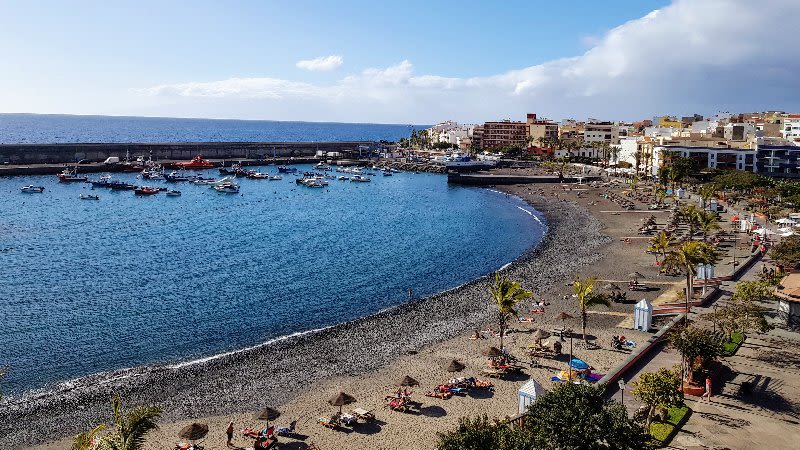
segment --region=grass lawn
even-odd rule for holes
[[[731,340],[724,344],[724,356],[733,356],[744,341],[745,337],[742,333],[738,332],[734,332],[731,336]]]
[[[650,427],[650,435],[661,445],[667,445],[677,432],[684,422],[684,418],[691,412],[688,406],[682,406],[669,408],[669,418],[666,423],[656,422],[652,423]]]

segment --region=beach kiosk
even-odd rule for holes
[[[533,404],[539,396],[544,394],[545,390],[541,384],[531,378],[531,379],[524,384],[518,391],[519,414],[525,413],[531,404]]]
[[[634,329],[646,332],[651,328],[652,324],[653,307],[651,303],[646,300],[648,299],[643,299],[634,306]]]
[[[800,324],[800,273],[792,273],[783,278],[780,284],[775,290],[775,294],[778,299],[778,316],[787,326],[794,326]]]

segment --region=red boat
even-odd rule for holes
[[[145,186],[141,187],[134,190],[135,195],[154,195],[161,191],[160,190],[156,188]]]
[[[57,174],[60,182],[85,182],[89,179],[84,176],[78,176],[76,169],[65,168],[61,173]]]
[[[191,161],[187,162],[182,162],[174,163],[174,167],[185,169],[200,170],[212,168],[215,166],[212,163],[204,159],[201,155],[196,155]]]

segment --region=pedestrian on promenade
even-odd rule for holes
[[[232,442],[234,430],[234,425],[233,421],[231,421],[226,431],[227,439],[227,446],[230,447],[232,446]]]
[[[712,382],[710,378],[711,377],[707,377],[705,383],[705,391],[702,395],[700,399],[707,398],[710,403],[711,401],[712,392],[711,394],[712,387]]]

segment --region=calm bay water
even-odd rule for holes
[[[421,129],[428,126],[391,124],[364,124],[309,122],[230,120],[132,117],[56,115],[0,114],[0,144],[65,143],[132,142],[239,142],[352,141],[381,140],[396,141],[403,137],[409,137],[412,128]]]
[[[135,197],[132,192],[90,191],[86,184],[59,184],[55,177],[20,177],[0,179],[0,363],[10,369],[4,390],[13,393],[96,372],[158,362],[182,361],[261,343],[275,337],[354,319],[406,301],[406,288],[413,287],[416,296],[425,296],[461,284],[510,262],[540,240],[544,229],[520,200],[484,189],[449,186],[442,175],[401,173],[364,183],[331,180],[328,189],[312,189],[296,185],[292,175],[281,181],[241,180],[241,195],[218,194],[207,187],[185,183],[174,185],[184,193],[181,197]],[[22,194],[19,187],[30,184],[46,186],[44,194]],[[99,193],[100,201],[79,200],[79,193]],[[142,184],[133,174],[120,174],[114,178]],[[274,174],[275,166],[260,169]]]

